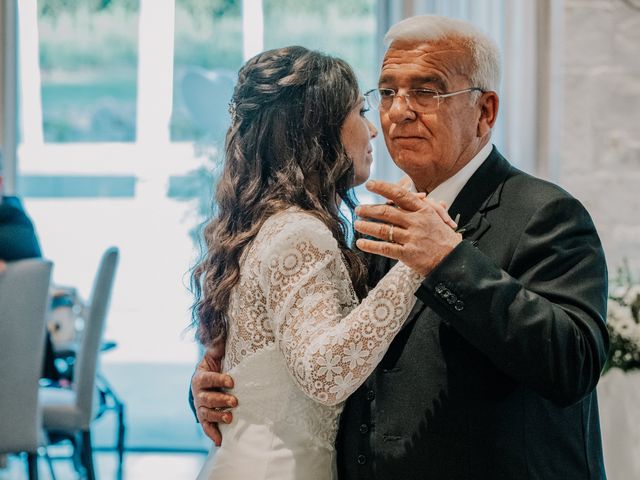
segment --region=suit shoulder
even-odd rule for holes
[[[535,211],[550,203],[575,203],[581,206],[583,205],[570,193],[560,186],[550,181],[542,179],[512,167],[510,173],[504,182],[502,195],[505,200],[516,204],[524,211]]]

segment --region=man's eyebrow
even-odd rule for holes
[[[409,83],[413,89],[422,86],[426,84],[434,84],[437,88],[443,91],[447,90],[446,89],[446,83],[441,77],[432,75],[428,75],[424,76],[419,76],[409,79]],[[382,75],[379,80],[379,86],[384,86],[388,84],[393,84],[394,80],[393,76]]]

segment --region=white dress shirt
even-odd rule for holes
[[[470,178],[488,157],[492,151],[493,145],[490,141],[473,157],[473,159],[453,176],[449,178],[439,185],[428,194],[427,198],[437,201],[445,201],[448,210],[462,189]]]

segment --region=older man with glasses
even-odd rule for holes
[[[370,181],[366,187],[392,201],[395,205],[361,205],[356,229],[370,238],[358,239],[357,246],[371,255],[370,282],[373,286],[394,260],[419,257],[429,273],[416,293],[418,301],[406,324],[370,378],[346,402],[336,446],[340,479],[605,479],[595,388],[608,351],[606,326],[607,270],[598,234],[584,206],[561,188],[517,170],[491,145],[491,131],[498,113],[499,52],[492,41],[467,23],[442,17],[412,17],[392,27],[385,38],[388,44],[377,89],[366,92],[371,106],[378,108],[386,144],[395,163],[412,179],[416,191],[445,204],[459,226],[455,230],[446,225],[431,205],[415,193],[386,182]],[[197,414],[209,436],[220,441],[214,422],[232,420],[232,411],[218,409],[235,404],[236,399],[214,389],[232,385],[232,378],[215,373],[222,349],[209,351],[191,380]]]

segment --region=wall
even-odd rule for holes
[[[558,167],[559,183],[585,204],[593,217],[605,247],[610,273],[614,273],[624,258],[628,260],[636,279],[640,281],[640,1],[634,0],[639,9],[635,10],[622,0],[566,0],[564,13],[563,92],[562,152]]]

